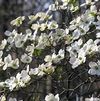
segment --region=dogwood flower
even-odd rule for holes
[[[93,52],[97,52],[98,51],[98,47],[96,42],[98,41],[92,41],[94,40],[90,39],[83,45],[82,49],[87,53],[85,54],[92,54]]]
[[[55,4],[51,4],[50,6],[49,4],[49,10],[52,11],[56,11],[56,7]]]
[[[60,49],[58,53],[58,57],[61,59],[64,59],[64,53],[65,53],[63,49]]]
[[[52,62],[52,56],[48,55],[46,55],[44,61],[47,62]]]
[[[38,30],[40,27],[39,23],[37,24],[32,24],[31,28],[34,30]]]
[[[39,69],[37,68],[31,68],[29,72],[29,75],[38,75],[39,71]]]
[[[6,37],[7,36],[9,36],[7,40],[8,43],[12,44],[15,40],[15,38],[16,38],[18,34],[16,30],[11,31],[13,32],[7,32],[9,31],[5,32]]]
[[[29,76],[27,71],[26,70],[22,70],[21,73],[21,81],[26,84],[27,83],[31,80],[31,77]]]
[[[12,58],[10,54],[8,54],[8,56],[4,58],[4,63],[3,70],[6,70],[8,66],[9,67],[10,67],[14,69],[18,69],[19,65],[19,59],[17,58],[14,60],[12,60]]]
[[[41,34],[38,38],[38,44],[36,46],[37,49],[43,49],[47,46],[50,46],[50,43],[48,35],[45,33],[41,33]]]
[[[5,95],[1,95],[0,97],[0,101],[6,101],[7,100]]]
[[[72,36],[74,40],[79,38],[81,34],[80,32],[81,31],[77,29],[73,31],[75,32],[71,33],[74,35]]]
[[[28,17],[30,21],[31,22],[35,21],[38,17],[39,16],[33,15],[29,15]]]
[[[99,31],[96,35],[96,38],[100,38],[100,33]]]
[[[15,45],[18,49],[19,48],[23,47],[24,43],[27,41],[28,37],[28,35],[22,35],[22,33],[20,34],[18,34],[15,39]]]
[[[0,58],[0,67],[4,65],[4,61],[3,63],[2,58]]]
[[[24,63],[30,63],[32,61],[32,57],[27,55],[28,54],[25,54],[21,56],[21,61]]]
[[[50,93],[51,94],[46,95],[45,100],[46,101],[59,101],[60,99],[59,98],[59,94],[56,94],[54,97],[54,95]]]
[[[42,23],[40,26],[40,30],[43,31],[46,29],[47,25],[46,23]]]
[[[78,57],[74,57],[74,56],[70,58],[70,61],[69,61],[72,65],[72,67],[73,69],[77,67],[81,64],[85,62],[86,60],[85,52],[81,51],[80,51],[78,55]]]
[[[10,79],[7,79],[5,82],[6,87],[8,87],[11,92],[14,88],[15,88],[17,84],[16,85],[17,81],[16,83],[16,78],[14,77],[10,77]]]
[[[15,98],[10,97],[8,101],[17,101],[17,99]]]
[[[6,87],[5,86],[5,82],[0,82],[0,88]]]
[[[96,13],[97,13],[97,9],[95,5],[91,5],[90,10],[91,12]]]
[[[17,73],[16,77],[10,77],[10,79],[7,79],[5,82],[6,87],[8,87],[10,91],[14,91],[12,90],[17,89],[21,87],[25,87],[26,85],[30,80],[31,79],[26,70],[22,70],[21,73]]]
[[[25,16],[21,16],[11,21],[11,25],[13,25],[14,27],[14,25],[19,27],[25,19]]]
[[[48,19],[49,19],[53,16],[49,16],[47,13],[43,12],[39,12],[35,15],[41,19],[38,20],[42,21]]]
[[[14,69],[18,69],[19,67],[19,59],[17,57],[16,59],[11,61],[9,65],[10,67]]]
[[[92,1],[93,0],[86,0],[86,4],[90,4]]]
[[[49,30],[53,29],[57,29],[58,27],[58,25],[56,21],[51,21],[53,22],[49,22],[48,27],[48,29],[51,29]]]
[[[46,63],[44,69],[43,67],[43,72],[48,74],[52,74],[55,70],[55,67],[51,65],[53,64],[51,63]]]
[[[3,70],[6,70],[8,66],[9,68],[10,66],[11,61],[12,63],[12,58],[10,54],[8,54],[8,56],[4,58],[4,63]]]
[[[99,77],[100,73],[100,61],[98,59],[98,62],[90,62],[89,65],[90,69],[89,69],[88,73],[92,75],[98,75]]]
[[[35,48],[34,44],[32,44],[28,46],[27,45],[26,50],[30,56],[32,56]]]
[[[3,50],[7,44],[7,40],[5,39],[3,40],[2,41],[0,45],[0,50]]]
[[[45,57],[44,61],[47,62],[52,62],[56,63],[63,59],[64,59],[64,50],[60,49],[57,55],[54,53],[51,55],[49,55],[45,56]]]
[[[38,76],[43,76],[45,74],[52,74],[54,72],[55,68],[52,64],[52,63],[49,62],[49,63],[44,64],[44,63],[40,65],[39,64],[38,71]]]
[[[71,46],[69,46],[65,49],[70,53],[70,57],[74,57],[73,56],[77,57],[77,53],[80,53],[78,51],[80,50],[83,43],[83,41],[84,40],[80,39],[79,40],[74,42],[73,44],[72,42]]]
[[[7,32],[6,30],[4,34],[7,36],[11,36],[12,33],[11,32],[7,30]]]

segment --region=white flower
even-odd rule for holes
[[[13,32],[8,32],[8,31],[4,33],[8,36],[9,36],[7,40],[8,43],[12,44],[15,40],[15,38],[16,38],[18,34],[16,30],[11,31]]]
[[[49,55],[45,56],[45,57],[44,61],[47,62],[52,62],[56,63],[63,59],[64,59],[64,50],[60,49],[57,55],[54,53],[51,55]]]
[[[45,33],[41,33],[41,34],[38,39],[38,43],[36,47],[38,49],[43,49],[47,46],[50,46],[50,43],[48,35]]]
[[[72,66],[73,69],[77,67],[81,64],[85,62],[86,60],[86,56],[84,55],[86,55],[84,51],[85,50],[80,49],[78,52],[77,56],[75,58],[74,54],[73,57],[72,55],[69,62],[73,65]]]
[[[10,66],[11,61],[12,63],[12,58],[10,54],[8,54],[8,56],[4,58],[4,63],[3,70],[6,70],[8,66],[9,68]]]
[[[59,62],[58,57],[54,52],[52,55],[49,55],[45,56],[45,60],[44,58],[45,62],[52,62],[56,63]]]
[[[18,89],[20,87],[25,87],[25,83],[22,81],[22,77],[21,73],[17,73],[15,80],[16,86],[15,88]]]
[[[35,21],[38,17],[34,15],[29,15],[28,17],[30,21],[31,22]]]
[[[22,70],[21,73],[21,78],[22,82],[26,84],[27,83],[31,80],[29,79],[31,79],[26,70]]]
[[[35,69],[30,69],[29,74],[30,75],[37,75],[39,73],[39,69],[37,68],[33,68]]]
[[[22,35],[22,32],[20,35],[19,33],[15,39],[15,45],[18,49],[19,48],[23,47],[24,43],[27,41],[28,37],[28,35]]]
[[[21,16],[11,21],[11,25],[14,25],[19,27],[25,19],[25,16]]]
[[[3,70],[6,70],[8,66],[9,67],[10,67],[14,69],[18,69],[19,65],[19,59],[17,58],[14,60],[12,60],[12,58],[10,54],[8,54],[8,56],[4,58],[4,63]]]
[[[0,51],[0,59],[2,57],[3,53],[3,51]]]
[[[90,4],[92,1],[93,0],[86,0],[86,4]]]
[[[75,30],[76,29],[76,25],[70,25],[69,28],[69,30]]]
[[[39,12],[35,15],[41,19],[38,20],[42,21],[48,19],[49,19],[53,16],[49,16],[47,13],[43,12]]]
[[[96,35],[96,38],[100,38],[100,33],[99,31]]]
[[[83,64],[85,62],[86,58],[86,54],[84,50],[80,49],[78,54],[78,58]]]
[[[97,16],[98,21],[100,21],[100,16]]]
[[[65,30],[66,34],[69,34],[69,29],[67,27]]]
[[[0,101],[6,101],[6,96],[5,95],[1,95],[0,97]]]
[[[26,51],[30,53],[27,53],[31,56],[32,56],[35,48],[34,44],[32,44],[26,47]]]
[[[40,66],[39,64],[38,71],[39,71],[38,76],[42,76],[46,73],[44,72],[45,66],[45,64],[41,64]]]
[[[42,23],[40,26],[40,30],[43,31],[46,29],[47,25],[46,23]]]
[[[55,4],[51,4],[49,7],[49,10],[54,11],[56,11],[56,7]]]
[[[70,58],[70,62],[72,65],[72,67],[73,69],[77,67],[81,64],[85,62],[86,58],[87,57],[82,57],[78,58],[72,57],[74,58]]]
[[[32,33],[31,29],[27,29],[26,32],[27,35],[30,36],[32,35]]]
[[[50,55],[46,55],[44,61],[47,62],[52,62],[52,57]]]
[[[7,79],[5,82],[5,86],[9,88],[10,91],[14,91],[12,90],[17,89],[20,87],[25,87],[26,85],[30,80],[31,79],[26,70],[22,70],[21,73],[17,73],[16,77],[10,77],[10,79]]]
[[[49,63],[39,65],[38,70],[39,68],[38,72],[39,70],[38,75],[39,76],[43,76],[45,74],[52,74],[54,72],[55,68],[55,67],[51,65],[53,64],[49,62]]]
[[[74,30],[75,31],[71,34],[73,34],[73,38],[74,40],[79,38],[80,36],[81,35],[79,30],[78,29]]]
[[[56,63],[59,62],[58,56],[54,53],[52,55],[52,62]]]
[[[83,26],[83,24],[79,27],[81,27],[83,31],[81,31],[81,35],[87,34],[85,33],[88,32],[89,30],[89,24],[84,24]]]
[[[4,61],[3,63],[2,58],[0,58],[0,67],[4,65]]]
[[[12,33],[9,31],[5,31],[4,35],[5,34],[7,36],[11,36]]]
[[[81,17],[80,16],[76,18],[76,23],[80,23],[81,21]]]
[[[96,13],[97,11],[96,5],[91,5],[90,10],[92,12]]]
[[[58,58],[60,59],[64,59],[64,55],[65,53],[63,49],[60,49],[58,53]]]
[[[89,68],[90,66],[92,69],[96,69],[94,68],[98,66],[96,62],[90,62],[89,64]]]
[[[59,98],[59,94],[56,94],[54,97],[54,95],[50,93],[51,94],[46,95],[45,100],[46,101],[59,101],[60,99]]]
[[[90,69],[89,69],[88,73],[92,75],[100,75],[100,61],[98,59],[98,62],[90,62],[89,65]]]
[[[48,74],[52,74],[55,70],[55,67],[51,65],[53,64],[51,63],[46,63],[44,69],[43,67],[43,72]]]
[[[14,61],[13,59],[9,65],[10,67],[14,69],[18,69],[19,67],[19,59],[17,57]]]
[[[10,97],[8,101],[17,101],[17,99],[15,98]]]
[[[25,54],[21,56],[21,61],[24,63],[30,63],[32,61],[32,57],[27,55],[28,54]]]
[[[81,39],[80,38],[77,42],[77,43],[80,47],[83,43],[83,40]]]
[[[49,29],[57,29],[58,27],[58,25],[56,21],[51,21],[50,23],[49,21],[48,28]]]
[[[0,50],[3,50],[7,44],[7,40],[5,39],[3,40],[2,41],[0,45]]]
[[[38,23],[36,24],[32,24],[31,28],[34,30],[38,30],[40,28],[40,24]]]
[[[0,82],[0,88],[5,87],[5,82]]]
[[[93,52],[97,52],[98,51],[98,47],[96,43],[96,41],[94,41],[91,39],[90,39],[83,45],[82,49],[87,53],[85,54],[92,54]]]
[[[15,81],[16,81],[16,78],[14,77],[10,77],[10,79],[7,79],[5,82],[6,87],[8,87],[11,92],[16,86],[17,85]]]
[[[62,4],[66,6],[69,2],[71,0],[60,0],[64,3]]]

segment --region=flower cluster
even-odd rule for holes
[[[100,16],[97,11],[95,4],[91,4],[90,9],[89,9],[83,14],[72,21],[71,20],[70,25],[65,28],[60,29],[56,21],[52,21],[52,17],[53,16],[49,15],[49,11],[47,13],[41,12],[37,13],[36,15],[32,15],[28,16],[28,22],[29,28],[21,32],[20,31],[15,29],[12,31],[6,31],[5,34],[8,38],[3,40],[2,41],[0,45],[0,63],[1,71],[5,71],[9,70],[10,72],[10,77],[5,80],[4,81],[0,80],[0,87],[3,88],[9,89],[11,91],[18,90],[29,85],[33,78],[34,77],[41,77],[50,75],[52,76],[56,71],[56,69],[60,63],[61,64],[61,66],[63,61],[67,61],[67,63],[71,64],[71,69],[75,69],[86,62],[87,61],[87,57],[94,55],[100,51],[100,44],[99,46],[100,40]],[[100,75],[100,71],[99,66],[100,66],[100,62],[98,59],[98,62],[89,62],[89,66],[90,68],[88,72],[89,74],[94,75]],[[20,16],[11,22],[12,25],[18,27],[22,26],[26,18],[27,17],[24,16]],[[50,94],[45,97],[45,101],[59,101],[59,96],[58,94],[54,96],[53,94]],[[63,4],[64,5],[59,7],[66,7],[69,3],[71,4],[70,0],[62,0]],[[48,10],[53,10],[52,6],[56,9],[54,6],[56,5],[51,5]],[[16,99],[12,98],[11,97],[9,101],[16,101]],[[10,70],[13,70],[17,73],[13,74]],[[66,56],[67,51],[68,53],[69,56]],[[73,9],[73,4],[72,7]],[[34,60],[36,59],[37,61]]]

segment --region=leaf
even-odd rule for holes
[[[42,49],[35,49],[33,55],[36,56],[40,56],[42,52]]]

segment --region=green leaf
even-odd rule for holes
[[[33,55],[36,56],[40,56],[42,52],[42,49],[35,49]]]

